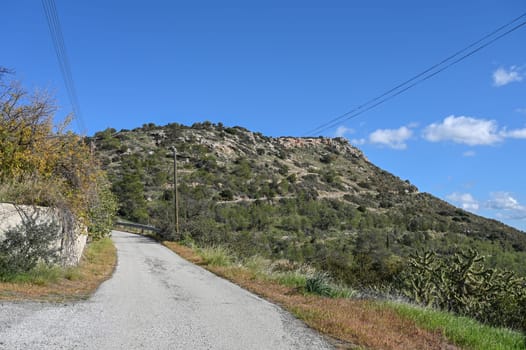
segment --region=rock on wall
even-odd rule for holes
[[[5,238],[4,232],[21,224],[26,219],[34,220],[38,223],[45,223],[54,222],[59,225],[61,232],[61,238],[55,242],[56,247],[59,248],[62,264],[69,266],[78,264],[86,244],[87,232],[86,228],[72,223],[64,213],[57,209],[45,207],[20,205],[15,205],[7,203],[0,203],[0,241]]]

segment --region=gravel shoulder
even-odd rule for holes
[[[0,349],[332,349],[326,340],[282,309],[199,267],[189,263],[159,244],[145,237],[114,231],[113,236],[118,252],[118,264],[113,277],[102,285],[92,298],[83,302],[64,304],[34,303],[0,303]]]

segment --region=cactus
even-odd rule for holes
[[[409,266],[403,277],[403,290],[405,295],[412,300],[421,305],[430,306],[472,317],[489,324],[525,330],[526,326],[525,316],[526,310],[526,279],[518,276],[512,272],[487,268],[484,264],[485,257],[481,255],[474,248],[469,250],[457,253],[451,257],[442,257],[431,251],[417,252],[410,257]]]
[[[436,275],[440,269],[439,263],[434,252],[427,251],[427,252],[416,253],[410,256],[409,262],[411,278],[405,280],[409,283],[409,287],[404,290],[405,295],[419,304],[427,306],[431,306],[434,304],[436,297]]]

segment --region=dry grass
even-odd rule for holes
[[[372,301],[345,299],[333,299],[300,293],[292,287],[287,287],[271,280],[260,278],[254,273],[245,268],[237,266],[206,266],[200,256],[190,248],[179,245],[173,242],[164,242],[164,244],[184,258],[194,263],[201,265],[218,275],[228,279],[248,290],[280,305],[294,314],[311,327],[327,335],[340,341],[336,345],[342,349],[350,349],[359,348],[400,350],[423,349],[458,349],[448,341],[440,332],[431,332],[418,327],[415,322],[402,317],[394,311]]]
[[[111,276],[116,264],[117,258],[116,250],[110,238],[105,239],[89,244],[78,267],[62,271],[61,275],[56,282],[48,283],[30,283],[26,282],[22,283],[0,283],[0,300],[12,300],[16,301],[23,300],[51,301],[55,302],[84,299],[88,297],[97,289],[100,284]]]
[[[199,265],[203,265],[204,261],[201,256],[196,253],[193,249],[186,246],[181,245],[171,241],[164,241],[161,243],[185,259],[195,264]]]

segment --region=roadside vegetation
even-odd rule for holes
[[[473,319],[410,304],[404,301],[374,297],[363,292],[341,286],[327,276],[306,265],[301,265],[285,259],[273,261],[257,256],[246,258],[239,258],[225,247],[215,246],[201,248],[191,244],[186,246],[174,242],[164,241],[165,245],[183,257],[255,293],[284,307],[315,329],[340,341],[336,343],[339,348],[402,349],[526,349],[524,333],[504,328],[496,328],[481,324]]]
[[[463,348],[472,349],[496,349],[500,350],[515,349],[526,349],[526,344],[525,335],[520,332],[511,330],[507,328],[498,328],[485,325],[471,318],[455,316],[453,314],[428,308],[424,308],[413,305],[399,303],[389,302],[384,304],[385,307],[395,310],[402,317],[412,320],[419,326],[432,331],[438,331],[443,334],[453,342]]]
[[[90,237],[94,239],[101,238],[108,234],[112,226],[117,205],[105,172],[101,168],[85,138],[68,130],[69,118],[60,124],[54,124],[54,114],[57,108],[54,104],[52,98],[42,92],[30,94],[26,91],[14,80],[6,80],[0,74],[0,146],[0,201],[21,205],[44,206],[51,207],[61,211],[71,222],[71,228],[80,223],[87,227]]]
[[[40,264],[28,271],[14,274],[0,280],[0,300],[28,300],[51,301],[57,302],[64,301],[84,299],[88,297],[97,289],[100,284],[110,277],[116,265],[117,257],[116,250],[110,238],[107,237],[94,241],[87,245],[80,264],[75,267],[62,267],[58,265],[46,265]]]
[[[90,276],[85,270],[65,267],[68,251],[77,234],[86,234],[90,243],[85,260],[95,255],[96,260],[87,262],[94,274],[103,273],[94,268],[98,264],[106,264],[99,259],[107,253],[95,252],[111,250],[107,245],[112,243],[105,239],[112,229],[117,203],[106,174],[101,168],[85,138],[68,130],[69,117],[62,123],[56,124],[54,119],[57,108],[49,94],[39,91],[31,94],[24,90],[7,69],[0,69],[0,202],[13,204],[21,218],[21,223],[14,227],[4,227],[0,233],[0,278],[2,294],[5,299],[13,289],[15,299],[20,295],[39,295],[38,290],[46,295],[48,285],[61,284],[63,279],[72,282],[81,294],[92,288],[90,280],[98,280],[97,276]],[[53,215],[39,217],[42,207],[48,208]],[[84,289],[77,281],[83,281],[89,284]],[[66,294],[72,292],[65,283]],[[22,292],[25,287],[29,293]],[[19,289],[16,284],[23,286]],[[49,287],[52,292],[54,287]]]

